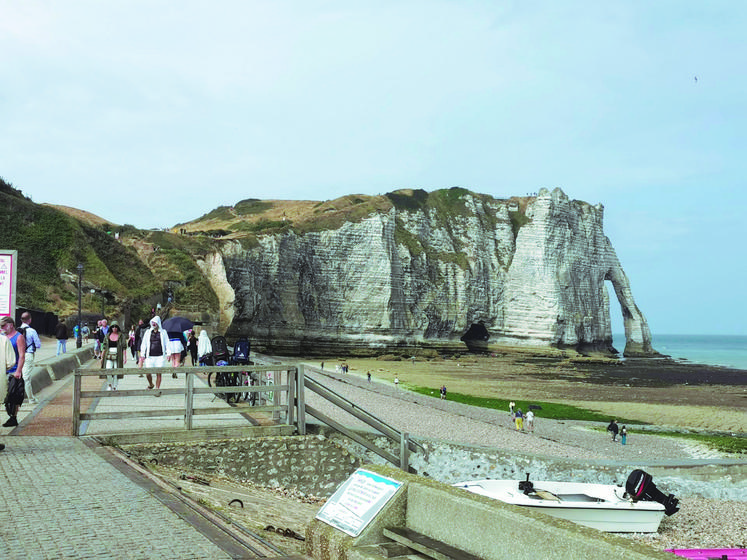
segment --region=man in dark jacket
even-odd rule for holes
[[[60,320],[55,329],[55,335],[57,339],[57,355],[62,353],[66,353],[66,344],[68,337],[69,339],[67,325],[61,320]]]

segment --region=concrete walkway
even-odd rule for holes
[[[0,454],[0,556],[3,560],[108,558],[117,559],[212,559],[252,557],[232,540],[176,499],[130,468],[90,438],[73,438],[71,422],[73,375],[69,375],[38,391],[39,405],[23,405],[17,428],[0,428],[0,442],[8,446]],[[55,359],[56,342],[52,339],[45,339],[36,364]],[[127,381],[143,390],[146,386],[145,379],[132,375]],[[146,397],[160,407],[167,406],[168,397]],[[140,419],[146,429],[152,419]],[[96,384],[105,384],[103,380],[92,378]],[[74,350],[75,345],[72,339],[67,345]]]

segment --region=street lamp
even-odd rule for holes
[[[82,315],[81,307],[82,295],[82,279],[83,271],[84,267],[82,263],[78,263],[77,267],[78,277],[78,316],[77,325],[78,325],[76,341],[76,348],[82,348],[82,335],[81,331]]]

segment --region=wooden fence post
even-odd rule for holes
[[[78,438],[80,430],[80,413],[81,397],[80,397],[82,385],[82,378],[78,367],[74,373],[74,387],[73,391],[72,414],[73,418],[72,435]]]
[[[298,364],[297,375],[297,412],[298,426],[297,430],[299,435],[306,435],[305,397],[304,364]]]
[[[185,429],[190,430],[192,429],[193,419],[194,385],[194,374],[190,373],[186,373],[185,394]]]

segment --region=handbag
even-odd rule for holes
[[[10,416],[15,416],[17,406],[22,404],[25,397],[25,387],[23,378],[17,378],[14,376],[10,376],[8,380],[8,390],[4,401],[6,410]]]

